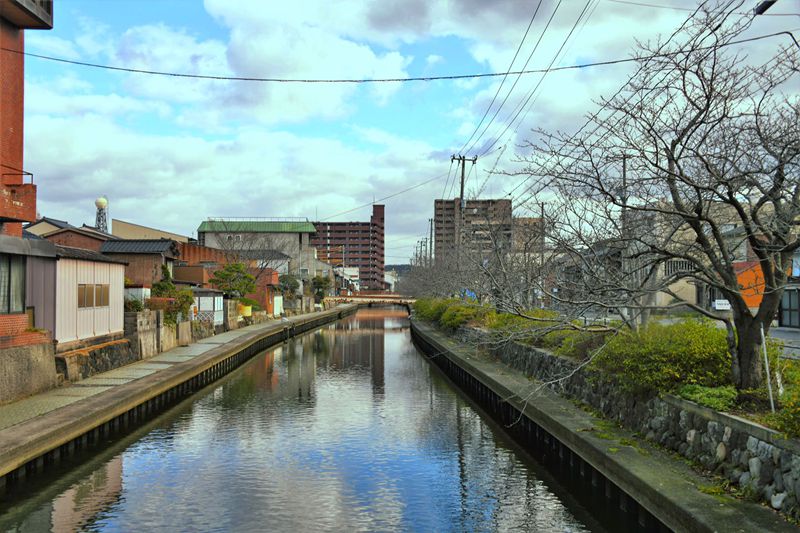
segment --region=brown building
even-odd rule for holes
[[[359,279],[361,288],[365,290],[384,290],[384,223],[385,205],[373,205],[373,212],[369,222],[313,222],[317,233],[311,237],[311,245],[316,248],[319,259],[334,266],[355,267],[359,268]]]
[[[79,228],[73,227],[68,227],[60,229],[41,235],[41,237],[55,244],[62,246],[85,249],[99,252],[104,242],[114,238],[113,236],[87,226]]]
[[[540,217],[514,217],[512,223],[512,245],[514,253],[526,253],[543,252],[545,244],[545,234],[544,219]]]
[[[487,253],[499,246],[504,247],[510,246],[512,239],[512,203],[510,199],[466,200],[462,211],[459,198],[454,199],[435,199],[434,204],[434,255],[439,259],[455,251],[459,242],[462,247]]]
[[[154,283],[162,280],[162,266],[166,266],[172,274],[175,260],[180,254],[179,246],[177,242],[167,239],[154,239],[152,240],[109,240],[103,243],[100,249],[101,253],[120,261],[127,263],[125,270],[125,277],[135,286],[151,288]]]

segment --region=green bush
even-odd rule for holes
[[[447,308],[441,316],[438,323],[443,327],[450,330],[455,330],[467,323],[474,320],[480,316],[482,310],[480,307],[461,304],[454,304],[447,307]]]
[[[689,384],[681,387],[678,391],[679,396],[718,411],[730,411],[736,404],[738,395],[738,391],[731,385],[716,387],[706,387],[701,385]]]
[[[129,312],[140,312],[144,309],[144,305],[142,301],[136,298],[128,298],[124,300],[124,311]]]
[[[442,316],[449,306],[459,302],[458,300],[452,299],[420,299],[415,302],[414,306],[415,314],[422,319],[438,323]]]
[[[725,339],[726,331],[718,328],[710,320],[689,320],[668,325],[652,323],[639,332],[621,332],[608,338],[608,343],[593,360],[593,367],[616,377],[620,386],[631,392],[670,391],[683,384],[694,384],[712,387],[729,384],[731,363]]]
[[[781,400],[781,409],[774,414],[769,415],[768,422],[776,429],[793,438],[800,438],[800,387],[792,387],[786,392]]]
[[[557,355],[578,359],[584,359],[588,357],[605,343],[607,331],[589,331],[565,330],[556,332],[560,334],[561,343],[552,347]],[[551,339],[552,343],[556,339]]]

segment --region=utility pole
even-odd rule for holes
[[[429,218],[429,226],[430,244],[428,262],[429,262],[429,266],[433,266],[433,247],[434,243],[433,234],[433,218]]]
[[[545,257],[545,206],[544,202],[540,202],[541,215],[539,228],[540,232],[540,266],[539,264],[541,294],[540,299],[540,308],[544,309],[545,283],[544,271]]]
[[[422,239],[423,245],[422,247],[423,253],[421,261],[422,266],[427,266],[428,246],[428,241],[427,237]]]
[[[461,232],[463,220],[463,213],[466,203],[464,196],[465,178],[465,165],[466,161],[470,161],[476,165],[477,155],[470,159],[462,155],[457,156],[452,154],[451,161],[459,161],[461,168],[460,189],[458,213],[456,224],[456,242],[457,250],[460,250],[461,246]]]

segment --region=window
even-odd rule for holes
[[[83,308],[94,307],[94,285],[78,284],[78,307]]]
[[[109,306],[109,284],[78,284],[78,308],[104,307]]]
[[[24,256],[4,254],[0,254],[0,313],[21,313],[25,312],[24,304],[25,300],[25,278],[26,260]]]

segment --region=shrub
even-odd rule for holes
[[[622,332],[610,337],[607,344],[594,359],[593,366],[601,371],[615,375],[621,387],[631,392],[639,393],[658,391],[670,391],[682,384],[694,384],[712,387],[728,384],[730,380],[730,357],[725,339],[726,332],[707,320],[689,320],[670,325],[651,324],[639,332]]]
[[[136,298],[129,298],[124,300],[124,311],[129,312],[141,312],[144,308],[142,301]]]
[[[601,347],[605,342],[608,331],[599,331],[595,332],[589,331],[565,330],[557,333],[561,333],[561,344],[556,346],[554,351],[557,355],[579,359],[584,359],[590,356],[593,352]]]
[[[800,387],[793,387],[787,391],[781,401],[782,406],[780,410],[768,417],[769,422],[778,430],[786,434],[790,437],[796,438],[800,437]]]
[[[438,323],[442,316],[449,306],[458,302],[458,300],[450,299],[420,299],[415,302],[414,307],[416,314],[422,319]]]
[[[736,404],[738,395],[738,391],[731,385],[716,387],[706,387],[701,385],[689,384],[681,387],[678,391],[679,396],[718,411],[730,411]]]
[[[450,330],[455,330],[467,323],[481,317],[485,313],[485,309],[474,305],[456,304],[450,304],[442,314],[439,320],[439,324],[443,327]]]

